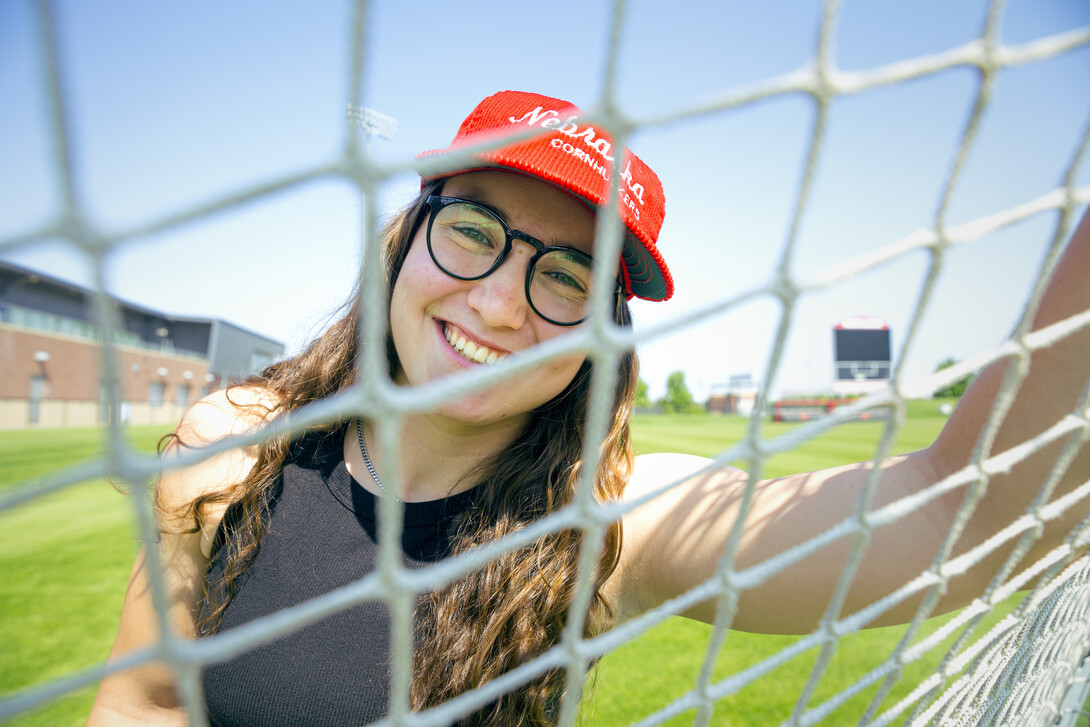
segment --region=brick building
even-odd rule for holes
[[[115,339],[118,402],[117,411],[111,411],[109,384],[103,374],[101,336],[90,317],[90,290],[0,260],[0,429],[91,426],[106,422],[112,415],[129,424],[169,423],[177,420],[185,406],[212,390],[258,371],[283,355],[283,344],[220,320],[175,316],[114,300],[120,330]]]
[[[715,387],[721,390],[711,392],[705,406],[707,412],[715,414],[732,414],[750,417],[756,409],[759,392],[759,387],[751,373],[731,374],[728,384]]]

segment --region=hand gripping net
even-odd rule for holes
[[[82,670],[0,699],[0,719],[99,680],[104,674],[156,659],[171,664],[194,724],[203,724],[198,678],[201,665],[230,656],[361,601],[380,598],[389,604],[393,621],[391,713],[380,725],[444,725],[548,668],[565,668],[571,686],[562,703],[560,724],[575,721],[587,664],[697,601],[716,596],[719,606],[702,671],[690,691],[637,723],[648,727],[695,708],[697,725],[709,724],[715,701],[736,692],[796,656],[817,648],[819,656],[787,725],[814,725],[864,688],[879,687],[860,724],[1042,725],[1073,722],[1085,700],[1087,672],[1079,666],[1090,645],[1090,560],[1076,556],[1086,539],[1086,520],[1055,550],[1038,563],[1021,563],[1040,523],[1071,507],[1084,507],[1090,482],[1055,503],[1033,507],[980,548],[952,559],[950,549],[986,485],[988,475],[1057,441],[1066,444],[1038,498],[1042,504],[1089,431],[1086,394],[1050,429],[1008,452],[991,453],[989,442],[1026,373],[1016,364],[1008,375],[972,461],[965,469],[906,500],[849,519],[817,538],[743,572],[732,569],[733,538],[716,577],[653,611],[589,641],[581,638],[597,549],[588,546],[580,556],[581,577],[564,638],[545,654],[486,685],[432,710],[413,714],[408,707],[412,607],[417,593],[449,581],[497,555],[555,529],[579,527],[597,544],[606,524],[621,514],[620,506],[598,506],[585,482],[572,505],[505,541],[419,570],[405,571],[398,562],[401,502],[383,498],[379,534],[385,553],[377,572],[350,586],[215,637],[193,642],[178,638],[167,628],[162,564],[153,556],[149,566],[163,640],[110,665]],[[979,39],[941,52],[860,72],[841,72],[831,61],[840,3],[826,2],[815,56],[807,66],[699,104],[636,119],[614,103],[614,80],[626,4],[616,3],[596,120],[610,128],[620,146],[635,128],[661,126],[692,117],[729,113],[777,96],[805,96],[817,110],[781,262],[773,282],[638,333],[616,329],[609,323],[605,297],[596,299],[591,326],[501,365],[416,390],[397,389],[386,379],[383,346],[366,346],[360,385],[273,425],[266,435],[298,430],[320,421],[366,413],[380,422],[379,445],[392,453],[401,417],[531,368],[548,358],[586,347],[596,362],[587,443],[604,436],[617,356],[637,343],[702,320],[762,294],[782,302],[781,321],[762,380],[772,382],[779,367],[792,311],[801,298],[922,248],[931,254],[901,357],[907,355],[942,268],[943,252],[1035,215],[1051,214],[1057,219],[1051,243],[1016,330],[1001,346],[916,382],[894,377],[889,388],[775,439],[763,439],[760,418],[754,418],[746,438],[723,452],[717,461],[749,460],[751,473],[760,473],[764,461],[876,405],[902,410],[908,398],[923,397],[1002,357],[1024,363],[1028,354],[1090,324],[1090,310],[1031,335],[1028,325],[1079,207],[1090,201],[1090,189],[1073,183],[1088,144],[1085,133],[1061,186],[1034,199],[956,227],[946,225],[946,211],[999,73],[1090,45],[1090,27],[1011,47],[1000,42],[1001,1],[992,3]],[[957,68],[976,71],[976,99],[945,181],[933,225],[803,281],[791,278],[788,264],[821,155],[829,107],[835,100]],[[89,224],[73,181],[68,145],[70,119],[49,1],[37,4],[54,154],[52,173],[59,190],[56,216],[44,226],[0,241],[0,249],[62,237],[92,256],[96,283],[95,320],[109,342],[120,327],[103,288],[103,258],[112,248],[320,178],[337,176],[356,186],[365,204],[362,279],[367,310],[382,312],[385,306],[376,245],[375,191],[387,178],[411,168],[411,160],[385,168],[371,161],[355,125],[349,125],[342,154],[289,176],[274,179],[111,235]],[[712,665],[727,639],[738,594],[833,540],[853,536],[855,547],[820,627],[770,658],[720,680],[712,679]],[[870,531],[957,487],[969,493],[948,540],[932,567],[883,600],[851,615],[839,611]],[[904,637],[884,662],[823,703],[811,703],[839,640],[897,602],[922,593],[925,597]],[[102,457],[3,493],[2,510],[90,478],[107,477],[144,487],[155,478],[161,464],[126,448],[116,421],[108,429]],[[946,580],[1012,540],[1018,544],[983,595],[932,634],[915,640]],[[897,703],[881,712],[880,705],[904,668],[955,636],[939,667]],[[349,116],[361,108],[368,7],[360,1],[353,12]],[[973,639],[975,627],[997,602],[1032,583],[1020,605],[985,634]],[[601,215],[597,255],[607,259],[618,255],[620,227],[614,215]],[[157,528],[146,497],[132,497],[135,516],[145,541],[154,542]],[[251,434],[181,458],[178,466],[257,439]],[[874,458],[886,457],[899,430],[899,416],[890,417]],[[369,315],[360,331],[366,342],[383,339],[384,315]],[[101,348],[104,374],[117,382],[116,351],[108,343]],[[596,447],[587,446],[587,460],[595,460]]]

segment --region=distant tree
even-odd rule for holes
[[[648,393],[649,385],[641,378],[638,377],[634,408],[641,409],[646,409],[651,408],[652,404]]]
[[[968,375],[963,378],[943,388],[936,390],[933,395],[933,398],[952,398],[957,399],[962,396],[974,378],[972,375]],[[935,371],[939,371],[950,367],[959,362],[952,358],[947,358],[938,364]]]
[[[690,412],[700,410],[700,406],[695,403],[691,393],[686,386],[683,372],[677,370],[668,376],[666,384],[666,394],[664,398],[659,400],[659,405],[663,412]]]

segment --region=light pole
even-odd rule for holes
[[[370,143],[372,135],[392,141],[397,131],[397,120],[391,117],[371,108],[349,105],[347,109],[348,122],[353,123],[363,130],[366,138],[366,148],[368,156],[370,156]]]

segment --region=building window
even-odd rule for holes
[[[29,424],[37,424],[40,420],[40,407],[41,401],[47,393],[45,377],[40,375],[32,375],[30,383],[29,410]]]
[[[188,405],[190,393],[190,385],[186,384],[181,384],[176,386],[175,391],[175,404],[180,407],[184,407]]]
[[[153,381],[149,383],[149,388],[148,401],[151,406],[160,406],[164,403],[165,389],[165,383],[157,381]]]

